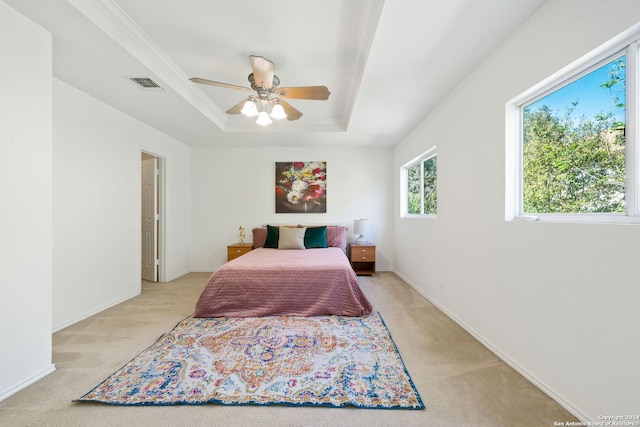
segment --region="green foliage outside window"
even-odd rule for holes
[[[589,117],[573,118],[577,101],[568,106],[564,114],[552,110],[543,97],[536,108],[525,108],[523,128],[523,213],[574,213],[625,212],[625,142],[625,123],[616,118],[613,112],[605,112]],[[624,108],[625,65],[623,56],[607,65],[610,79],[600,85],[600,89],[608,90],[611,95],[612,104],[602,107],[607,109]]]
[[[408,214],[420,214],[420,164],[415,164],[407,169],[408,181]]]
[[[437,214],[437,161],[435,156],[428,159],[423,162],[424,197],[424,214]]]
[[[434,156],[416,163],[407,168],[407,198],[407,214],[437,214],[437,168],[436,157]],[[421,192],[423,196],[424,209],[421,209]],[[423,175],[421,179],[421,168]]]

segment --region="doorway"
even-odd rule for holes
[[[141,152],[141,190],[140,194],[141,208],[141,238],[140,242],[141,252],[141,278],[146,281],[153,282],[163,281],[161,265],[162,255],[162,217],[161,213],[162,207],[163,184],[162,175],[162,159],[146,152]]]

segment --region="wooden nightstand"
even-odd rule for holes
[[[252,243],[243,243],[245,244],[238,243],[227,246],[227,261],[230,261],[238,257],[247,253],[252,250]]]
[[[373,244],[368,242],[359,244],[353,243],[349,245],[349,259],[353,268],[357,275],[373,275],[376,271],[376,246]]]

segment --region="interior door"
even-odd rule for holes
[[[158,158],[143,158],[142,163],[141,196],[141,246],[142,250],[141,263],[141,276],[143,280],[157,282],[158,278],[158,188],[157,182],[158,180]]]

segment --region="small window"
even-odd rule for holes
[[[435,148],[433,148],[408,164],[404,165],[402,169],[402,182],[403,206],[400,213],[404,216],[419,215],[430,215],[435,216],[437,213],[437,158]]]

